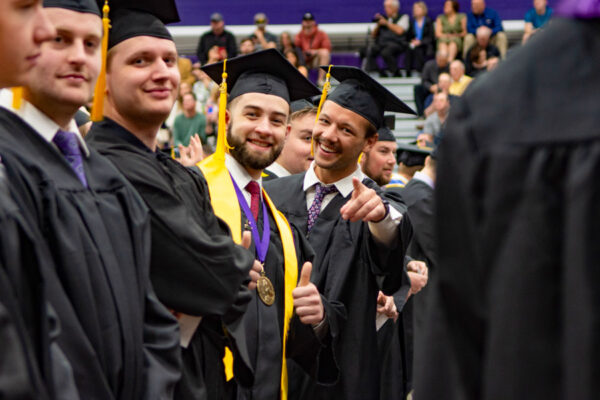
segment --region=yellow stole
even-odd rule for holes
[[[241,212],[231,177],[225,166],[224,156],[216,153],[197,164],[203,173],[207,181],[212,204],[215,214],[227,223],[231,231],[233,240],[240,245],[242,235]],[[265,191],[261,192],[275,220],[283,245],[284,261],[284,302],[285,306],[284,315],[284,329],[282,341],[282,367],[280,387],[280,400],[287,400],[288,382],[286,355],[286,343],[288,335],[290,322],[293,314],[293,304],[292,291],[297,286],[298,272],[298,266],[292,231],[286,218],[277,209]],[[233,356],[227,347],[224,360],[226,379],[229,380],[233,378]]]

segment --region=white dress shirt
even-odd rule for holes
[[[376,222],[368,222],[369,229],[375,239],[382,244],[390,245],[398,236],[398,232],[397,228],[402,218],[402,214],[390,205],[388,214],[382,221]],[[305,175],[303,187],[306,197],[306,204],[307,210],[310,209],[316,193],[315,185],[319,183],[323,184],[316,175],[314,170],[315,165],[314,160]],[[365,176],[357,164],[355,171],[351,174],[333,183],[339,193],[344,197],[346,197],[351,194],[354,188],[352,181],[355,176],[362,182]],[[338,193],[334,192],[324,196],[321,206],[321,212],[325,208]]]
[[[46,115],[30,103],[23,99],[19,110],[12,108],[12,97],[9,102],[8,96],[0,98],[0,105],[19,116],[22,119],[29,125],[44,139],[58,150],[58,148],[54,145],[53,140],[58,130],[62,128]],[[71,119],[68,126],[68,131],[76,134],[83,157],[89,157],[89,150],[85,142],[81,136],[74,119]]]
[[[226,167],[230,174],[232,178],[241,191],[249,207],[250,207],[251,203],[251,193],[246,190],[247,184],[252,180],[254,180],[247,171],[236,159],[229,154],[225,154],[225,163]],[[259,185],[260,189],[260,198],[262,202],[262,176],[257,180],[255,180]]]
[[[421,181],[425,183],[433,189],[434,189],[435,184],[433,180],[432,180],[430,176],[421,171],[417,171],[414,175],[413,178]]]
[[[289,176],[292,174],[290,172],[278,163],[274,161],[268,168],[267,166],[267,170],[274,174],[278,177],[284,177]]]

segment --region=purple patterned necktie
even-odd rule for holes
[[[337,191],[335,185],[327,186],[317,183],[314,190],[316,190],[314,199],[308,211],[308,232],[310,232],[316,221],[319,214],[320,214],[322,202],[325,196],[329,194]]]
[[[53,142],[58,148],[64,156],[79,179],[84,186],[88,187],[87,181],[84,170],[81,151],[79,147],[79,142],[75,133],[71,132],[63,131],[59,129],[53,139]]]

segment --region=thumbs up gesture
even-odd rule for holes
[[[319,292],[315,285],[309,281],[312,270],[312,263],[306,262],[302,268],[298,285],[292,292],[295,311],[302,323],[316,325],[320,323],[324,318],[324,309]]]
[[[251,270],[249,271],[249,275],[251,279],[250,284],[249,282],[248,287],[251,291],[255,289],[257,285],[257,281],[259,278],[263,268],[261,264],[258,260],[254,260],[254,263]],[[242,234],[242,242],[241,244],[244,248],[249,249],[251,242],[251,232],[245,230]]]
[[[354,177],[353,182],[354,189],[351,198],[340,210],[341,215],[343,219],[355,222],[362,220],[366,222],[370,221],[377,222],[384,218],[386,213],[386,209],[381,199],[374,190],[365,186],[358,178]]]

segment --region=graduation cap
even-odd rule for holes
[[[396,142],[396,139],[392,131],[387,126],[383,126],[378,129],[378,141],[387,141]]]
[[[43,7],[48,8],[61,8],[70,10],[82,13],[89,13],[94,14],[101,17],[100,8],[95,0],[43,0]]]
[[[91,117],[92,121],[100,121],[103,117],[103,105],[106,82],[106,59],[108,50],[125,40],[139,36],[151,36],[166,39],[173,40],[165,24],[180,21],[174,0],[111,0],[109,5],[109,0],[96,0],[98,6],[102,8],[103,33],[102,48],[102,62],[100,74],[95,89]]]
[[[391,130],[393,131],[395,128],[395,124],[396,120],[395,115],[384,115],[384,126],[385,126]]]
[[[291,111],[292,113],[308,108],[312,108],[318,106],[320,99],[321,95],[317,95],[306,99],[297,100],[290,103]]]
[[[414,111],[382,85],[359,68],[347,66],[320,66],[325,70],[330,69],[331,76],[341,83],[328,96],[327,100],[331,100],[342,107],[350,110],[362,116],[377,128],[383,125],[385,111],[404,113],[416,115]]]
[[[398,145],[397,152],[397,160],[398,164],[401,163],[409,167],[419,165],[424,165],[426,157],[431,154],[433,150],[433,146],[424,146],[426,147],[416,145],[416,141],[411,143],[402,143]]]
[[[268,49],[250,54],[237,57],[229,60],[203,66],[202,70],[216,82],[221,83],[224,66],[226,67],[229,101],[245,93],[263,93],[281,97],[289,103],[296,100],[304,99],[320,94],[319,89],[306,78],[276,49]]]

